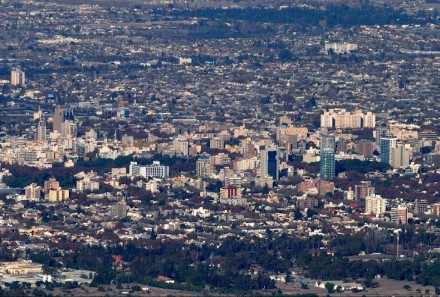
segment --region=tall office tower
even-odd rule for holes
[[[41,115],[38,125],[37,138],[38,141],[42,142],[46,142],[47,138],[46,121],[44,115]]]
[[[372,186],[370,181],[362,181],[360,185],[355,185],[354,198],[355,200],[359,200],[364,199],[369,196],[374,196],[375,194],[375,188]]]
[[[73,122],[74,120],[73,110],[71,109],[64,109],[59,106],[55,107],[55,112],[53,118],[53,131],[57,131],[61,134],[63,134],[63,130],[64,130],[63,124],[67,121],[69,121]]]
[[[335,135],[322,135],[321,139],[320,162],[320,177],[323,179],[335,179]]]
[[[64,110],[59,106],[58,105],[55,109],[55,112],[53,118],[53,131],[58,131],[61,135],[63,129],[62,125],[64,121]]]
[[[260,160],[260,175],[263,177],[267,176],[271,176],[274,180],[278,180],[279,178],[279,165],[278,150],[275,146],[271,148],[267,149],[261,151]]]
[[[205,154],[200,156],[196,163],[196,175],[199,177],[205,177],[209,178],[214,172],[214,168],[211,161],[210,155]]]
[[[392,164],[391,164],[393,168],[400,168],[408,166],[410,164],[410,160],[411,150],[400,143],[399,145],[393,149],[392,154]]]
[[[415,202],[414,212],[417,214],[422,214],[426,213],[428,208],[428,204],[427,200],[423,199],[416,199]]]
[[[365,213],[368,214],[372,214],[377,216],[381,214],[384,214],[386,210],[386,199],[381,197],[380,195],[374,195],[366,197],[365,202],[366,200],[366,206]]]
[[[380,152],[381,162],[387,163],[391,165],[393,164],[393,149],[396,148],[397,143],[397,139],[396,137],[392,135],[387,135],[389,136],[384,136],[381,138],[380,145]]]
[[[23,85],[26,83],[25,78],[25,72],[24,72],[19,69],[15,68],[11,70],[11,85],[14,86],[19,85]]]

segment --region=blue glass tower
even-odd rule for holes
[[[278,180],[279,178],[279,161],[278,150],[276,149],[270,148],[272,149],[262,150],[261,152],[260,167],[261,175],[264,176],[272,176],[273,180]]]
[[[320,175],[321,179],[331,180],[335,178],[335,135],[323,135],[321,138],[320,162]]]

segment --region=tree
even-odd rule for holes
[[[286,274],[285,281],[286,283],[290,283],[292,280],[293,279],[290,271],[289,270]]]
[[[280,51],[278,56],[281,61],[289,61],[293,59],[293,55],[291,51],[286,49],[284,49]]]
[[[267,195],[269,192],[269,187],[266,185],[265,185],[262,190],[262,194],[265,195]]]
[[[423,147],[420,149],[420,151],[422,154],[427,154],[431,153],[432,150],[431,147],[427,146]]]
[[[307,209],[307,213],[306,213],[308,218],[310,218],[314,216],[315,215],[317,215],[317,212],[312,209],[308,208],[310,209]]]
[[[332,283],[327,282],[325,285],[326,290],[327,288],[328,293],[333,293],[335,290],[335,285]]]

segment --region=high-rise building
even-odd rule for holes
[[[364,199],[369,196],[374,196],[375,192],[375,188],[372,186],[370,181],[362,181],[360,185],[355,185],[354,198],[355,200],[359,200]]]
[[[152,165],[138,165],[137,162],[131,162],[129,166],[129,175],[132,176],[155,177],[158,178],[167,178],[169,175],[169,166],[165,166],[161,165],[159,161],[153,161]]]
[[[59,182],[54,178],[48,178],[50,179],[44,182],[43,192],[47,193],[51,190],[57,190],[61,189]]]
[[[393,149],[396,147],[397,143],[397,138],[392,135],[382,136],[380,143],[380,152],[381,162],[386,163],[392,165],[393,161]]]
[[[391,164],[393,168],[400,168],[408,166],[410,163],[410,157],[411,153],[410,149],[401,144],[398,145],[393,149],[392,154],[392,164]]]
[[[238,188],[232,185],[220,189],[220,198],[223,199],[228,199],[232,197],[242,198],[242,189],[240,188]]]
[[[55,112],[53,118],[53,131],[57,131],[59,134],[64,135],[66,131],[66,128],[69,132],[70,128],[70,124],[67,129],[64,124],[66,121],[73,122],[74,120],[73,110],[71,109],[64,109],[59,106],[55,107]]]
[[[214,137],[213,139],[212,137],[209,143],[211,149],[224,149],[225,145],[225,140],[220,137]]]
[[[354,192],[350,186],[349,188],[346,192],[345,190],[343,194],[344,196],[344,200],[354,200]]]
[[[408,222],[408,209],[406,206],[402,205],[398,205],[398,207],[396,208],[392,208],[391,211],[391,222],[398,224],[407,224]]]
[[[60,188],[59,189],[49,190],[48,195],[48,200],[51,202],[58,202],[65,201],[69,200],[69,195],[70,197],[69,190],[64,190]]]
[[[42,188],[35,183],[33,183],[26,187],[25,186],[25,191],[26,199],[31,200],[40,200]]]
[[[375,132],[375,136],[376,144],[377,146],[381,146],[380,145],[381,138],[386,136],[390,134],[389,128],[387,124],[388,123],[383,123],[376,126]]]
[[[180,155],[187,156],[189,155],[189,143],[188,139],[184,138],[175,138],[173,142],[174,152],[175,150],[176,155]]]
[[[423,214],[427,212],[428,208],[428,204],[427,200],[423,199],[416,199],[415,202],[414,212],[417,214]]]
[[[361,109],[354,112],[349,112],[344,109],[331,109],[324,112],[321,116],[321,128],[338,128],[345,129],[368,128],[374,128],[376,123],[376,118],[374,114],[370,112],[364,114]]]
[[[278,180],[279,178],[279,165],[278,150],[276,147],[272,147],[261,151],[260,160],[260,174],[262,177],[267,176],[271,176],[274,180]]]
[[[23,85],[26,83],[25,76],[25,72],[21,71],[20,69],[14,68],[11,72],[11,85],[14,86],[19,85]]]
[[[58,131],[60,135],[61,134],[63,129],[62,125],[64,121],[63,113],[63,109],[61,107],[57,106],[53,117],[53,132]]]
[[[323,135],[321,138],[320,162],[320,177],[323,179],[335,179],[335,135]]]
[[[77,137],[77,124],[70,120],[67,120],[62,123],[62,136],[65,137]]]
[[[380,195],[372,195],[367,197],[366,196],[365,202],[366,206],[365,211],[366,214],[372,214],[378,216],[385,213],[386,209],[386,199],[381,197]]]
[[[249,137],[240,141],[239,150],[240,153],[244,155],[242,156],[245,158],[250,158],[256,156],[256,153],[254,145],[254,144]]]
[[[47,138],[46,121],[44,115],[41,115],[38,125],[37,136],[37,140],[41,142],[46,142]]]
[[[214,168],[211,161],[210,155],[206,154],[200,156],[196,163],[196,175],[200,177],[211,177],[211,176],[214,172]]]
[[[96,180],[86,177],[76,182],[76,190],[80,192],[87,191],[94,191],[99,190],[100,186],[99,182]]]

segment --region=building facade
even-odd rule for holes
[[[415,202],[414,212],[417,214],[423,214],[427,212],[428,208],[428,204],[427,200],[423,199],[416,199]]]
[[[68,127],[66,128],[64,124],[66,122],[73,122],[74,120],[73,110],[71,109],[65,109],[60,106],[56,106],[53,118],[53,131],[57,131],[60,135],[64,135],[66,129],[71,129]]]
[[[335,178],[335,135],[323,135],[321,138],[320,162],[320,177],[327,180]]]
[[[386,211],[386,199],[381,197],[380,195],[372,195],[367,197],[366,196],[365,203],[366,207],[365,208],[365,213],[368,214],[378,216],[385,213]]]
[[[393,168],[400,168],[408,166],[410,163],[410,159],[412,152],[410,149],[405,146],[401,144],[399,144],[393,149],[392,154],[392,164],[391,164]]]
[[[209,155],[205,154],[200,156],[196,163],[196,175],[199,177],[211,177],[214,172],[214,168],[212,164],[211,159]]]
[[[37,141],[44,142],[46,142],[47,138],[46,119],[45,121],[44,115],[41,115],[38,125],[37,136]]]
[[[159,161],[153,161],[152,165],[138,165],[137,162],[131,162],[129,166],[129,175],[132,176],[141,176],[145,177],[162,178],[168,178],[169,176],[169,166],[167,166],[161,165]]]
[[[376,124],[376,117],[373,113],[369,112],[364,113],[359,109],[353,112],[350,112],[345,109],[331,109],[324,112],[321,116],[321,128],[330,128],[349,129],[370,128],[374,128]]]
[[[21,85],[25,85],[26,83],[25,72],[24,72],[17,68],[13,68],[11,72],[11,85],[14,86]]]
[[[40,200],[42,188],[35,183],[33,183],[26,187],[25,188],[25,193],[26,199],[31,200]]]
[[[274,180],[278,180],[279,178],[279,165],[278,150],[275,148],[270,148],[261,151],[260,160],[260,172],[261,176],[271,176]]]
[[[386,163],[392,165],[393,163],[393,149],[396,148],[397,143],[397,139],[395,136],[391,135],[387,135],[387,136],[382,137],[380,141],[380,154],[381,162]]]
[[[360,200],[364,199],[369,196],[374,196],[375,194],[375,188],[371,185],[371,181],[362,181],[360,185],[355,185],[354,198],[356,200]]]
[[[396,208],[392,208],[391,211],[391,222],[398,224],[407,224],[408,222],[408,209],[406,206],[400,205]]]

